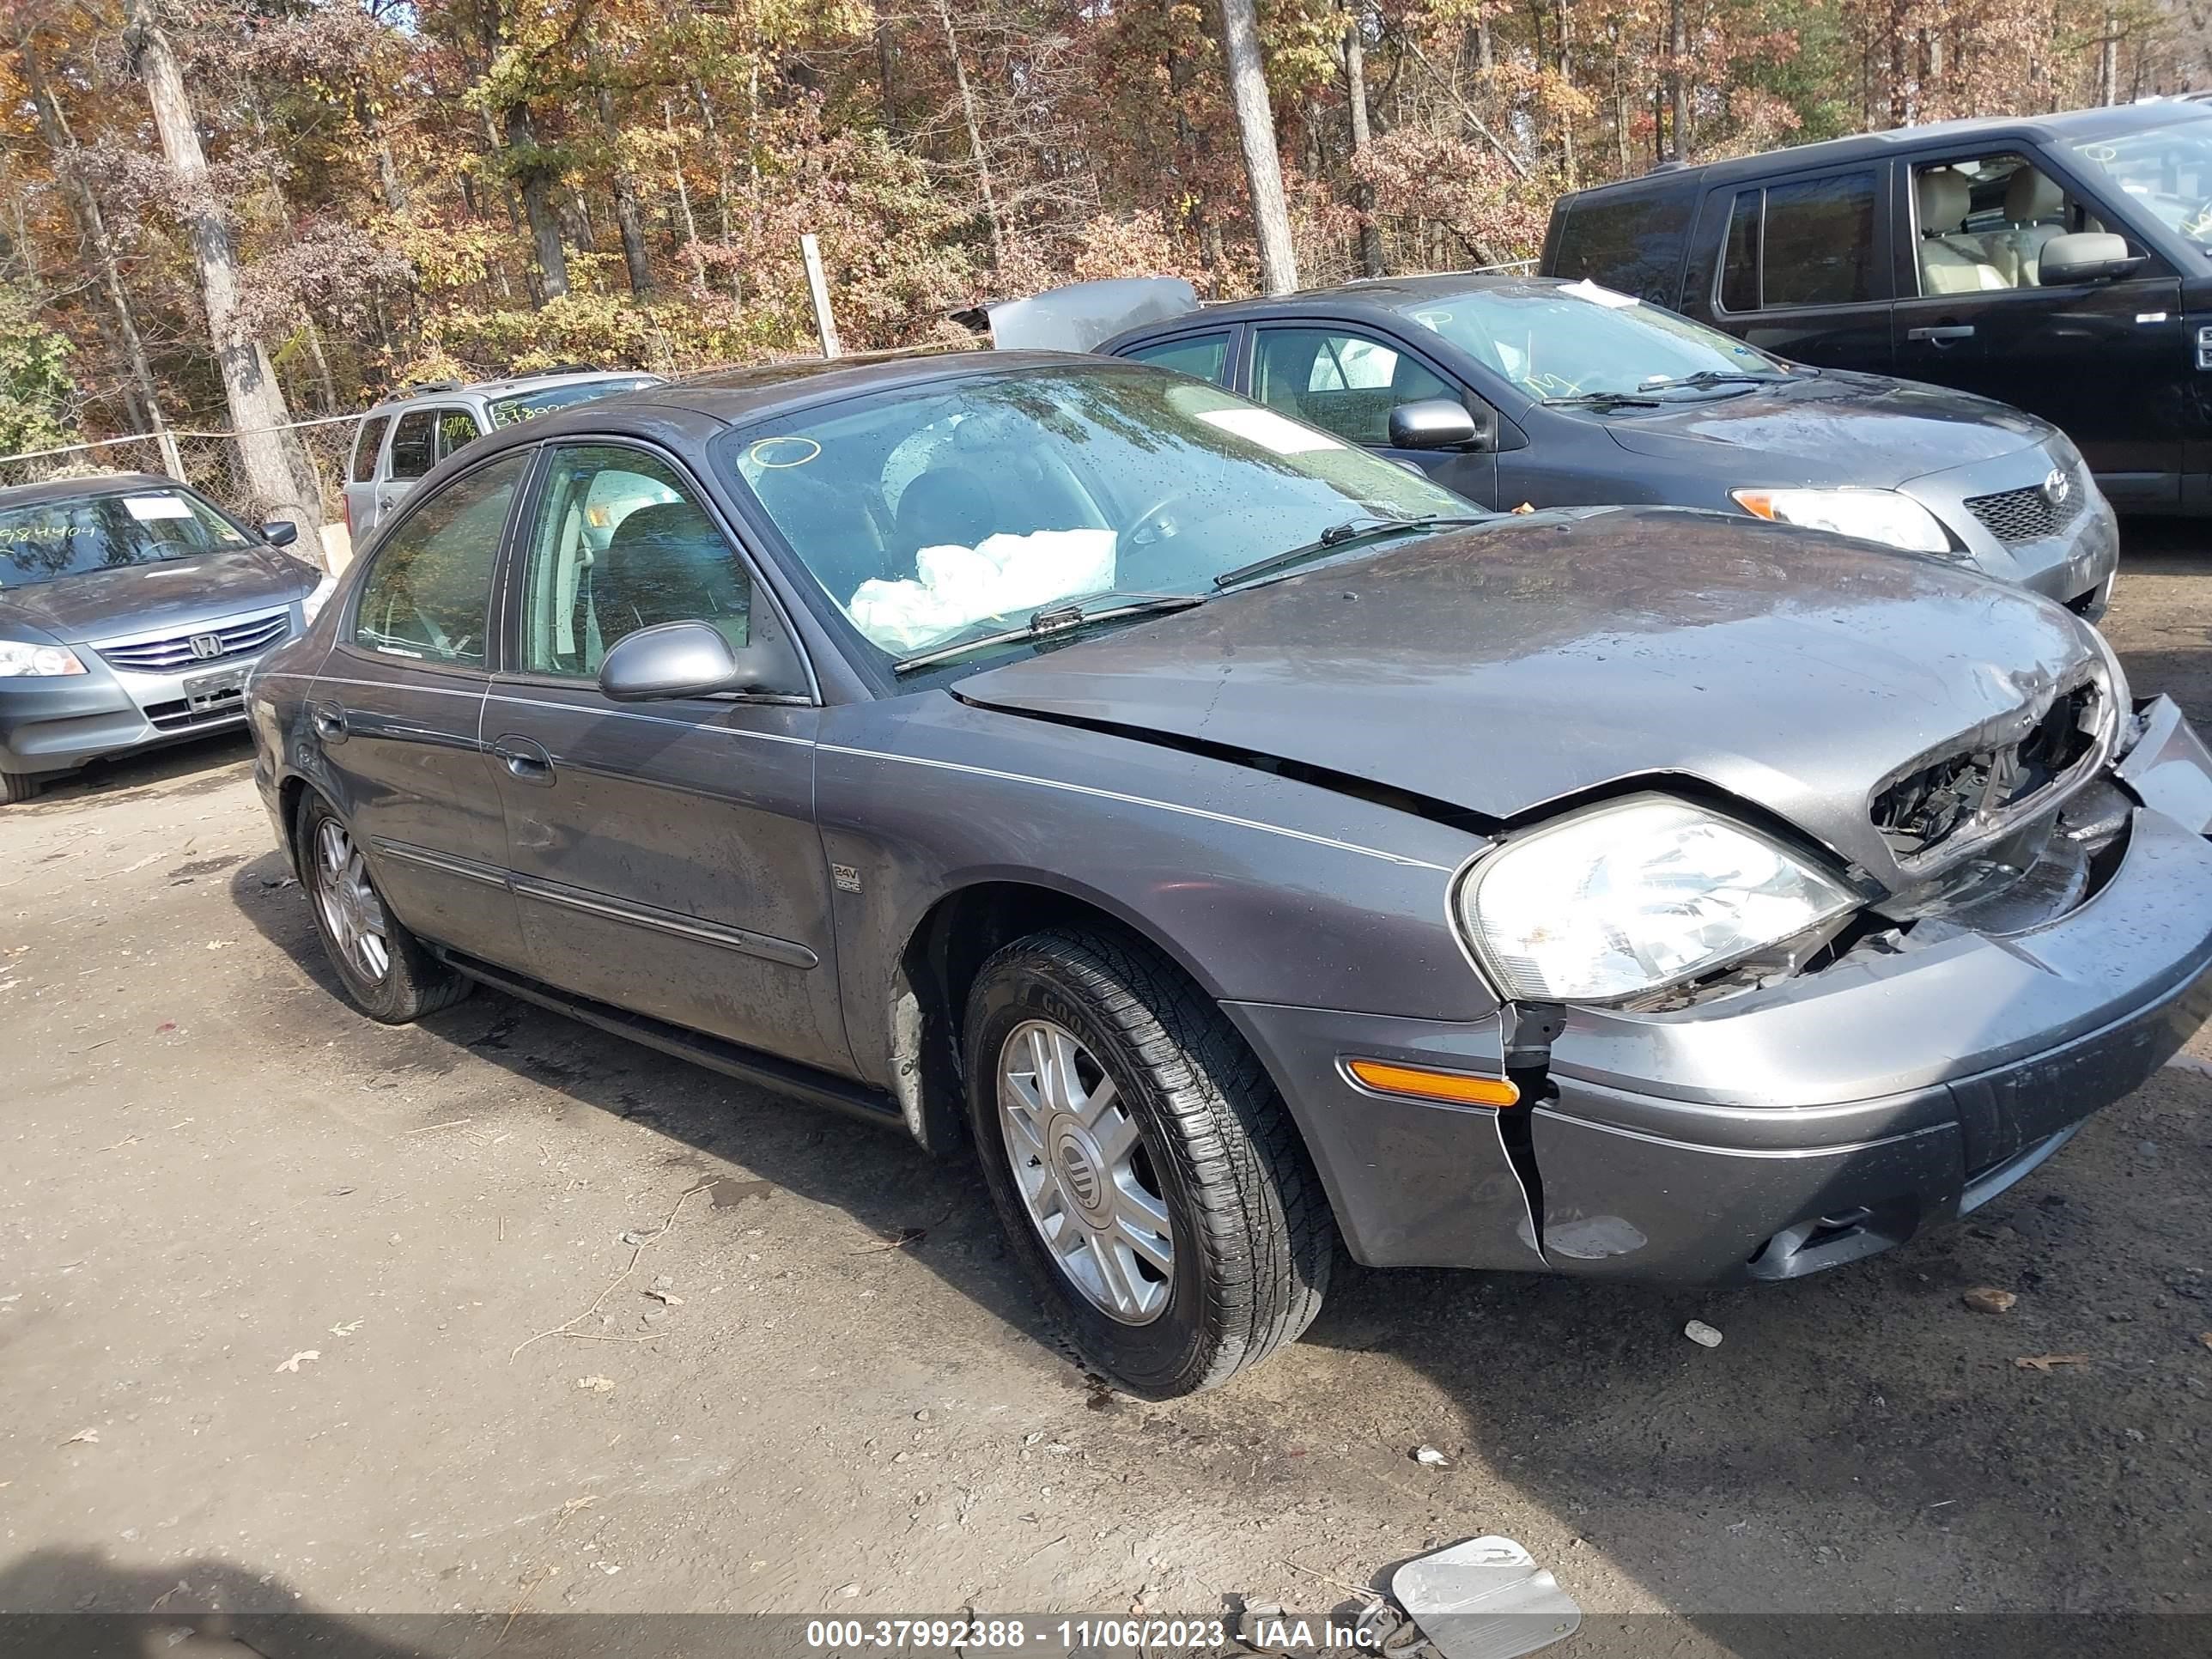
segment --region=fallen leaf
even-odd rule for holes
[[[318,1360],[321,1358],[319,1351],[310,1350],[296,1352],[286,1361],[279,1364],[275,1370],[279,1372],[298,1373],[302,1362]]]
[[[1963,1304],[1971,1310],[1989,1314],[2002,1314],[2007,1312],[2016,1304],[2018,1297],[2014,1293],[1994,1287],[1983,1286],[1968,1291],[1961,1298]]]
[[[2056,1365],[2081,1365],[2091,1363],[2092,1356],[2085,1354],[2048,1354],[2015,1358],[2015,1368],[2047,1373]]]
[[[683,1299],[668,1291],[658,1287],[647,1290],[646,1293],[670,1307],[678,1307],[683,1305]]]
[[[235,941],[226,939],[222,940],[210,940],[204,947],[210,951],[218,951],[230,947]]]
[[[2201,1343],[2209,1349],[2212,1349],[2212,1330],[2200,1334],[2198,1340]]]
[[[65,1445],[78,1443],[97,1443],[99,1440],[98,1430],[92,1428],[78,1431],[62,1443]]]
[[[592,1376],[578,1379],[577,1385],[579,1389],[603,1395],[613,1392],[617,1384],[611,1379],[602,1376]]]
[[[330,1334],[335,1336],[343,1337],[351,1335],[361,1328],[365,1321],[357,1319],[354,1321],[333,1326],[329,1328]]]
[[[176,1022],[173,1021],[164,1021],[156,1026],[155,1034],[158,1035],[173,1032],[178,1029]]]

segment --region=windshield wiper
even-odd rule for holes
[[[1638,393],[1679,389],[1698,389],[1724,385],[1762,385],[1776,383],[1788,377],[1780,374],[1736,371],[1706,370],[1684,376],[1648,381],[1638,388]]]
[[[1427,515],[1405,518],[1378,518],[1367,522],[1356,519],[1328,528],[1315,540],[1223,572],[1212,579],[1216,588],[1226,588],[1255,578],[1273,574],[1372,538],[1448,526],[1487,525],[1495,515],[1469,516]]]
[[[1600,412],[1628,406],[1660,407],[1662,399],[1632,393],[1599,392],[1556,398],[1547,398],[1541,401],[1547,406],[1586,408]]]
[[[899,674],[993,646],[1050,637],[1102,622],[1125,617],[1187,609],[1205,603],[1207,596],[1185,593],[1109,593],[1085,601],[1069,601],[1046,606],[1034,612],[1023,625],[953,640],[895,661],[892,671]]]

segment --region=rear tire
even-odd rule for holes
[[[28,801],[39,794],[43,787],[44,779],[37,775],[0,772],[0,805],[12,805]]]
[[[296,842],[299,865],[319,934],[349,996],[363,1012],[383,1024],[406,1024],[453,1004],[467,995],[474,983],[434,958],[382,902],[362,854],[343,820],[322,796],[309,793],[300,809]]]
[[[1009,944],[983,964],[967,1002],[964,1046],[969,1115],[986,1179],[1013,1248],[1085,1362],[1132,1395],[1164,1400],[1217,1386],[1301,1334],[1320,1310],[1336,1246],[1333,1218],[1296,1130],[1265,1072],[1224,1015],[1172,965],[1140,945],[1089,933],[1051,931]]]

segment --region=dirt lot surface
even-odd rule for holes
[[[408,1626],[430,1645],[489,1651],[510,1612],[854,1613],[1054,1609],[1212,1613],[1243,1595],[1322,1612],[1401,1559],[1472,1534],[1502,1533],[1526,1544],[1590,1615],[1567,1651],[1806,1652],[1729,1614],[2212,1612],[2211,1045],[2198,1043],[2036,1176],[1972,1219],[1855,1269],[1759,1291],[1707,1294],[1437,1273],[1347,1273],[1310,1339],[1223,1392],[1163,1407],[1107,1395],[1055,1350],[969,1169],[483,992],[412,1030],[376,1027],[342,1004],[258,802],[240,738],[105,768],[0,820],[0,1610],[249,1607],[447,1616]],[[2173,532],[2136,532],[2112,627],[2139,690],[2166,689],[2212,723],[2212,562]],[[1977,1285],[2018,1295],[2005,1315],[1961,1305]],[[1692,1316],[1725,1333],[1711,1351],[1684,1340]]]

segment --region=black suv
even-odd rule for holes
[[[1666,164],[1641,178],[1565,196],[1554,208],[1542,258],[1544,274],[1593,279],[1711,324],[1782,356],[1816,364],[1890,374],[1976,392],[2048,417],[2079,445],[2105,495],[2123,512],[2212,513],[2212,413],[2199,388],[2212,367],[2212,106],[2160,101],[2051,116],[1983,119],[1911,127],[1698,166]]]

